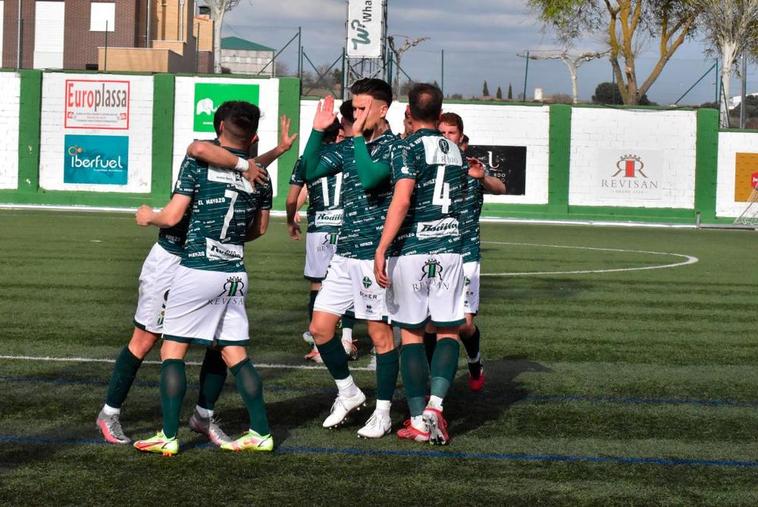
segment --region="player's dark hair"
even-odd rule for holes
[[[468,136],[464,134],[462,137],[461,142],[461,144],[468,144],[469,142],[469,138]]]
[[[323,131],[323,142],[326,144],[333,143],[336,139],[338,134],[341,127],[340,122],[335,119],[333,123]]]
[[[455,125],[458,129],[461,134],[463,133],[464,129],[463,121],[460,115],[450,112],[446,112],[441,115],[439,119],[439,124]]]
[[[354,116],[354,112],[352,102],[352,100],[345,100],[340,106],[339,110],[342,117],[346,119],[350,123],[354,123],[355,119]]]
[[[391,86],[386,82],[377,78],[363,78],[353,83],[350,90],[353,95],[370,95],[373,99],[383,101],[389,106],[391,105],[393,95]]]
[[[222,120],[225,126],[225,133],[240,142],[248,142],[257,132],[261,113],[258,107],[248,102],[240,101],[228,101],[221,104],[216,111],[214,115],[214,125],[217,135],[221,135],[220,128]]]
[[[432,84],[424,83],[420,83],[412,86],[408,95],[411,117],[416,120],[424,122],[430,122],[436,125],[442,110],[443,95],[440,89]]]

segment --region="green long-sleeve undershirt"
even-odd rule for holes
[[[375,188],[389,178],[391,170],[388,162],[382,161],[376,162],[371,159],[365,140],[362,136],[354,137],[354,153],[358,177],[364,189],[369,190]],[[320,153],[324,133],[313,129],[306,144],[301,161],[305,166],[305,180],[310,182],[336,173],[335,169],[326,164],[320,163]]]

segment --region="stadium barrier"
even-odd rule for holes
[[[719,130],[717,110],[638,108],[448,101],[444,109],[462,115],[473,155],[487,163],[509,188],[506,196],[486,196],[483,216],[527,219],[628,221],[694,224],[698,213],[703,223],[727,223],[741,212],[758,177],[758,132]],[[230,76],[118,74],[26,70],[0,72],[4,100],[0,105],[0,188],[0,204],[79,206],[105,208],[133,208],[142,203],[159,206],[168,200],[186,145],[195,138],[213,138],[212,113],[223,100],[245,99],[258,103],[264,113],[259,130],[261,151],[277,144],[280,114],[289,115],[303,142],[307,137],[316,101],[300,99],[300,82],[294,78],[258,79]],[[298,153],[294,149],[269,168],[275,185],[274,208],[283,211],[289,175]],[[391,106],[387,119],[396,131],[401,129],[405,104],[399,101]]]

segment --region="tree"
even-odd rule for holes
[[[215,73],[221,73],[221,39],[223,22],[225,14],[230,11],[239,4],[239,0],[204,0],[205,5],[210,9],[210,16],[213,22],[214,70]]]
[[[499,85],[496,91],[496,99],[502,100],[500,99],[504,98],[502,96],[502,91],[500,86]]]
[[[624,103],[618,88],[614,83],[608,82],[602,82],[596,88],[595,93],[592,97],[592,102],[596,104],[611,105],[620,105]],[[654,105],[648,98],[647,95],[643,95],[638,102],[639,105]]]
[[[393,82],[393,89],[399,94],[400,86],[401,58],[405,52],[429,39],[429,37],[413,38],[403,35],[391,35],[386,38],[390,49],[394,56],[395,66],[395,76]],[[396,45],[396,37],[404,38],[405,40],[400,46]]]
[[[746,51],[758,46],[758,0],[692,0],[701,12],[700,20],[710,42],[720,54],[721,66],[721,74],[720,79],[723,92],[719,101],[721,124],[724,127],[728,126],[731,73],[739,55]]]
[[[507,99],[510,100],[514,99],[513,98],[512,87],[511,83],[509,83],[507,95]]]
[[[578,69],[582,64],[607,55],[609,51],[596,52],[571,53],[569,48],[554,50],[549,50],[542,52],[531,52],[527,53],[529,58],[534,60],[553,59],[559,59],[566,65],[569,71],[572,85],[572,104],[578,104],[578,76],[577,78]]]
[[[482,92],[482,96],[485,97],[489,97],[490,95],[487,82],[486,79],[483,84]]]
[[[604,33],[607,37],[609,58],[619,91],[625,104],[638,104],[642,96],[649,90],[675,52],[694,31],[699,9],[693,5],[693,0],[529,0],[530,5],[537,10],[544,23],[553,27],[564,42],[573,41],[586,32]],[[640,85],[635,62],[646,34],[657,40],[658,58],[650,73]]]

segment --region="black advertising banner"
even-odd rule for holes
[[[465,155],[479,159],[488,169],[487,175],[496,177],[506,184],[506,195],[525,195],[526,158],[527,148],[523,146],[504,146],[470,145]]]

